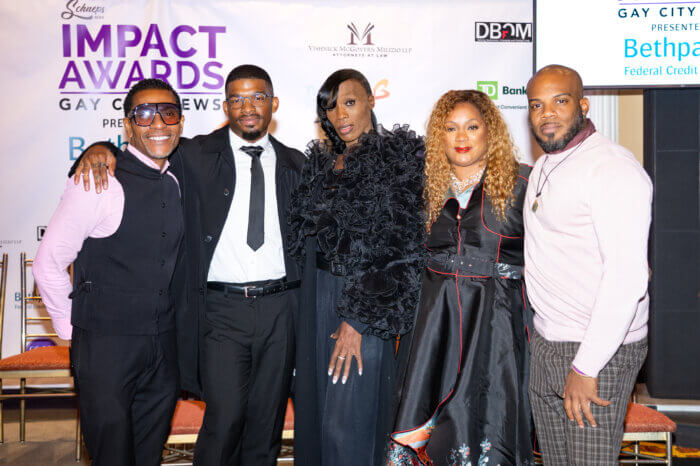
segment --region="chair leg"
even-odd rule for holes
[[[672,441],[672,433],[668,432],[666,434],[666,447],[667,463],[669,466],[672,465],[673,458]]]
[[[0,444],[4,443],[4,428],[3,409],[3,403],[0,399]],[[0,379],[0,397],[2,394],[2,379]]]
[[[76,461],[80,461],[82,454],[82,436],[80,420],[80,412],[78,407],[77,414],[76,437]]]
[[[639,457],[639,446],[640,442],[639,441],[635,441],[634,444],[634,449],[635,459],[638,459]],[[639,466],[639,463],[635,463],[635,466]]]
[[[25,440],[26,414],[26,401],[23,397],[20,400],[20,441],[22,444]],[[26,379],[21,377],[20,382],[20,394],[24,395],[26,392]]]

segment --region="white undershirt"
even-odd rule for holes
[[[214,281],[232,283],[241,283],[282,278],[286,275],[276,196],[275,172],[276,168],[276,154],[267,134],[254,143],[242,139],[229,129],[229,135],[235,166],[235,186],[231,205],[221,235],[214,252],[208,274],[208,281]],[[260,158],[264,174],[265,192],[264,243],[256,252],[247,245],[247,236],[251,183],[251,156],[240,150],[240,146],[260,146],[264,149]]]

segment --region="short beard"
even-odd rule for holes
[[[263,131],[261,130],[256,130],[248,132],[243,132],[241,135],[242,139],[247,140],[245,141],[253,142],[259,139],[263,135]]]
[[[529,124],[535,139],[541,148],[547,153],[557,152],[563,150],[569,143],[586,125],[586,119],[580,106],[575,120],[572,125],[560,139],[556,140],[545,140],[539,137],[535,132],[532,125],[532,122],[528,119]]]

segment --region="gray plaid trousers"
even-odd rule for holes
[[[629,399],[638,373],[647,353],[647,339],[621,346],[599,375],[598,380],[599,397],[612,402],[608,407],[601,407],[591,402],[591,410],[599,427],[593,429],[584,418],[585,428],[580,428],[576,422],[569,421],[566,415],[562,396],[566,378],[579,346],[579,342],[552,342],[533,331],[531,347],[530,383],[529,388],[536,433],[542,453],[544,464],[554,466],[580,465],[593,466],[617,466],[623,435],[623,424]]]

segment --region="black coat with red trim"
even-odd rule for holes
[[[523,247],[524,243],[522,207],[524,200],[531,166],[521,165],[517,183],[515,188],[513,205],[507,209],[505,221],[501,221],[497,216],[485,192],[483,183],[479,183],[474,189],[466,209],[460,209],[457,200],[453,198],[447,200],[440,214],[431,227],[429,236],[425,244],[432,256],[441,252],[464,254],[470,250],[481,256],[493,258],[495,262],[521,266],[524,262]]]
[[[448,199],[432,227],[426,243],[430,256],[422,281],[420,303],[409,354],[401,355],[401,372],[405,374],[400,389],[398,410],[389,451],[390,464],[431,464],[438,465],[461,464],[532,464],[530,407],[527,393],[529,365],[528,327],[531,317],[525,294],[522,272],[524,261],[524,229],[522,211],[530,168],[522,165],[514,193],[514,201],[502,221],[496,214],[481,182],[475,186],[466,208],[461,208],[456,198]]]

